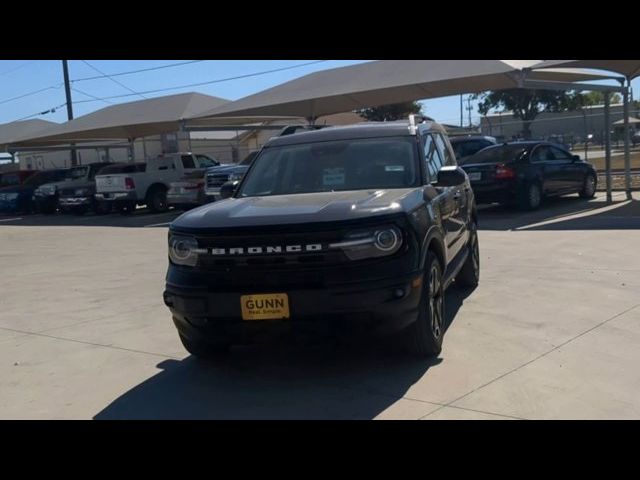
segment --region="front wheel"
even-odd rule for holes
[[[595,175],[588,173],[585,178],[582,189],[579,193],[580,197],[585,199],[589,199],[594,197],[596,192],[596,187],[597,181]]]
[[[430,251],[427,256],[420,309],[418,319],[407,329],[407,347],[410,354],[422,357],[436,357],[441,351],[445,325],[444,287],[442,279],[442,268],[435,254]]]
[[[455,281],[458,286],[471,288],[475,288],[479,284],[480,270],[480,264],[479,245],[477,231],[477,225],[475,221],[473,221],[470,226],[470,233],[468,245],[468,256],[463,266],[457,275]]]
[[[153,213],[165,213],[168,209],[166,190],[163,188],[155,188],[148,194],[147,205]]]

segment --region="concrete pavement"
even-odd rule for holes
[[[345,346],[284,344],[237,348],[226,361],[202,365],[183,350],[161,297],[166,263],[166,223],[174,216],[94,217],[30,217],[0,222],[0,418],[225,418],[448,419],[640,418],[640,254],[640,207],[617,193],[615,207],[607,210],[601,197],[588,203],[573,197],[555,200],[540,211],[524,214],[495,207],[481,208],[481,284],[474,292],[449,291],[447,301],[448,328],[440,358],[425,362],[398,355],[384,344],[365,342]]]

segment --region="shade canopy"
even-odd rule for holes
[[[536,68],[577,68],[603,70],[619,73],[630,79],[640,76],[640,60],[548,60],[536,66]]]
[[[229,101],[216,97],[193,92],[148,99],[114,105],[77,118],[68,122],[54,126],[35,135],[23,135],[13,143],[19,146],[57,144],[65,142],[113,139],[130,139],[178,131],[182,121],[186,118],[222,105]]]
[[[631,124],[640,124],[640,119],[633,117],[629,117],[628,121],[630,125]],[[617,121],[612,124],[618,126],[623,126],[625,122],[624,123],[624,119],[621,119]]]
[[[32,119],[30,120],[18,121],[7,123],[0,125],[0,151],[7,151],[8,145],[21,138],[35,135],[58,125],[57,123],[39,119]]]
[[[256,115],[279,115],[311,118],[369,107],[430,98],[519,87],[525,71],[539,64],[540,60],[383,60],[316,72],[249,96],[195,116],[191,118],[237,117]],[[557,69],[527,72],[527,79],[571,82],[611,78],[586,72]]]

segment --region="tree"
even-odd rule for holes
[[[582,106],[603,105],[604,103],[604,93],[600,91],[591,91],[578,95],[581,95],[583,99]],[[622,99],[620,95],[614,92],[609,92],[610,104],[622,103]]]
[[[421,113],[422,107],[417,101],[380,106],[363,109],[357,112],[360,116],[368,121],[391,121],[405,119],[411,114],[417,114]]]
[[[474,99],[479,99],[478,110],[482,115],[486,115],[490,110],[499,109],[512,111],[515,118],[522,120],[523,124],[522,134],[527,139],[531,138],[531,124],[540,113],[545,111],[552,112],[558,112],[577,109],[580,105],[578,95],[571,92],[547,90],[515,89],[495,91],[474,95]]]

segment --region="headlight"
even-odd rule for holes
[[[17,199],[19,195],[18,193],[6,193],[5,196],[5,200],[12,201]]]
[[[402,233],[397,227],[390,226],[375,229],[355,232],[348,234],[342,242],[330,244],[329,248],[334,248],[341,249],[349,259],[356,260],[386,256],[396,253],[400,248],[402,244]]]
[[[40,187],[36,189],[35,193],[36,195],[45,196],[54,195],[56,192],[56,187],[52,185],[49,186],[47,185]]]
[[[76,197],[77,196],[87,196],[91,194],[90,190],[86,188],[79,188],[81,189],[76,189],[74,193]]]
[[[200,249],[196,239],[192,237],[180,235],[175,235],[169,234],[169,257],[172,263],[179,265],[194,266],[198,263],[198,255],[206,253],[207,249]]]
[[[233,173],[229,175],[228,180],[229,182],[233,182],[242,180],[244,174],[238,173]]]

